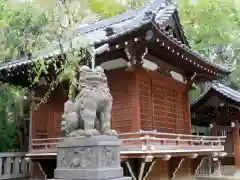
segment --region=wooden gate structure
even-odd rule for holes
[[[240,153],[239,148],[240,150],[239,129],[239,121],[240,115],[239,111],[240,105],[240,94],[239,92],[228,87],[220,83],[216,82],[209,87],[198,99],[191,104],[192,118],[192,123],[195,125],[209,127],[211,130],[212,135],[226,136],[225,149],[226,154],[222,161],[223,165],[235,165],[237,173],[240,171]]]
[[[104,44],[110,45],[107,51],[96,57],[96,64],[102,66],[106,71],[109,85],[113,98],[112,127],[118,131],[121,141],[121,157],[125,172],[131,175],[134,179],[147,179],[151,180],[158,179],[190,179],[195,173],[204,157],[213,156],[219,156],[224,149],[223,143],[225,136],[199,136],[191,135],[190,104],[188,92],[192,89],[192,84],[215,80],[224,76],[229,75],[230,71],[207,61],[191,50],[185,37],[180,23],[176,7],[162,0],[155,0],[143,7],[136,9],[132,9],[115,17],[84,26],[78,29],[78,33],[87,37],[98,47]],[[60,85],[52,94],[47,103],[41,105],[37,111],[33,111],[30,128],[29,157],[35,162],[41,164],[41,168],[33,167],[32,177],[39,177],[45,173],[51,179],[56,163],[56,143],[62,139],[60,131],[61,116],[63,109],[63,105],[67,98],[67,89]],[[29,73],[28,69],[34,64],[32,60],[27,58],[6,64],[0,68],[1,75],[0,80],[27,87],[31,84],[28,80]],[[48,88],[45,83],[36,84],[37,88],[32,89],[34,96],[31,97],[33,104],[39,101]],[[54,59],[60,62],[58,51],[45,55],[43,61],[48,60],[49,63]],[[57,75],[49,69],[49,73],[42,75],[42,81]]]

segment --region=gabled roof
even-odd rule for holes
[[[132,9],[126,12],[111,18],[102,20],[91,24],[80,24],[77,30],[77,35],[84,35],[90,40],[91,44],[101,44],[117,38],[129,33],[152,21],[152,16],[155,15],[154,21],[158,24],[163,25],[161,26],[167,25],[173,15],[175,20],[176,24],[180,25],[178,21],[179,19],[175,13],[177,13],[177,9],[172,5],[167,5],[164,0],[156,0],[146,6],[135,9]],[[4,65],[0,66],[0,70],[26,64],[31,63],[32,60],[25,57],[20,59],[11,61],[4,64]],[[176,42],[183,45],[185,42],[188,46],[188,42],[183,32],[181,27],[177,27],[180,32],[181,36],[179,39],[175,39]],[[60,52],[57,48],[55,51],[49,54],[45,54],[41,57],[45,60],[49,59],[60,54]],[[114,35],[110,36],[107,35],[106,30],[108,27],[114,29]]]
[[[191,109],[194,109],[199,106],[202,106],[203,102],[207,101],[213,94],[214,93],[216,94],[214,95],[219,95],[219,97],[221,97],[235,104],[236,105],[240,106],[240,92],[233,89],[225,85],[218,82],[215,82],[197,99],[191,104]]]
[[[210,62],[191,50],[189,47],[180,24],[178,15],[177,10],[175,6],[166,2],[163,0],[153,0],[152,2],[143,7],[136,9],[132,9],[126,12],[114,17],[104,20],[99,21],[91,24],[80,25],[77,30],[77,34],[76,39],[81,35],[85,36],[89,39],[91,43],[97,46],[107,42],[109,43],[112,42],[118,38],[136,31],[149,24],[155,27],[159,34],[173,46],[179,48],[182,52],[186,52],[189,62],[200,68],[207,64],[209,73],[210,73],[211,69],[217,70],[217,74],[228,75],[231,71],[225,68],[214,63]],[[26,57],[21,59],[7,63],[0,67],[0,72],[5,71],[11,71],[11,72],[20,68],[22,69],[22,66],[27,66],[32,63],[32,59]],[[178,38],[174,38],[173,35],[163,29],[168,25],[172,23],[169,22],[175,22],[179,36]],[[61,50],[57,49],[50,54],[45,54],[41,59],[47,60],[60,55],[60,51]],[[190,60],[191,58],[199,62],[195,64],[195,61]],[[109,28],[112,33],[108,34]],[[67,52],[67,46],[66,49]]]

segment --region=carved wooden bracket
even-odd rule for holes
[[[128,59],[128,65],[126,70],[133,71],[137,70],[136,69],[136,65],[139,64],[140,64],[142,57],[145,53],[147,48],[146,47],[142,42],[141,44],[141,42],[137,44],[132,42],[133,43],[128,43],[124,50]]]
[[[186,81],[187,79],[187,88],[188,92],[190,90],[196,89],[193,87],[193,83],[196,81],[194,79],[196,75],[196,71],[195,73],[190,75],[191,74],[187,74],[185,78]]]

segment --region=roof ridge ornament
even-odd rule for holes
[[[106,33],[106,37],[107,35],[108,37],[114,35],[115,33],[113,27],[107,27],[104,29]]]
[[[149,10],[148,10],[144,12],[144,16],[143,18],[144,22],[146,20],[154,20],[156,15],[153,11]]]

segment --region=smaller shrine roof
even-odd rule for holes
[[[225,85],[218,82],[215,82],[197,99],[191,104],[192,122],[194,124],[202,125],[206,125],[212,122],[216,122],[219,125],[230,125],[231,121],[234,120],[239,117],[240,99],[240,92],[233,89]]]
[[[213,92],[220,94],[222,97],[234,102],[237,104],[239,103],[240,106],[240,92],[229,87],[221,83],[217,82],[215,82],[201,95],[196,100],[192,102],[191,107],[191,108],[197,105],[197,104],[201,104],[201,101],[203,101],[210,96],[207,95]]]

